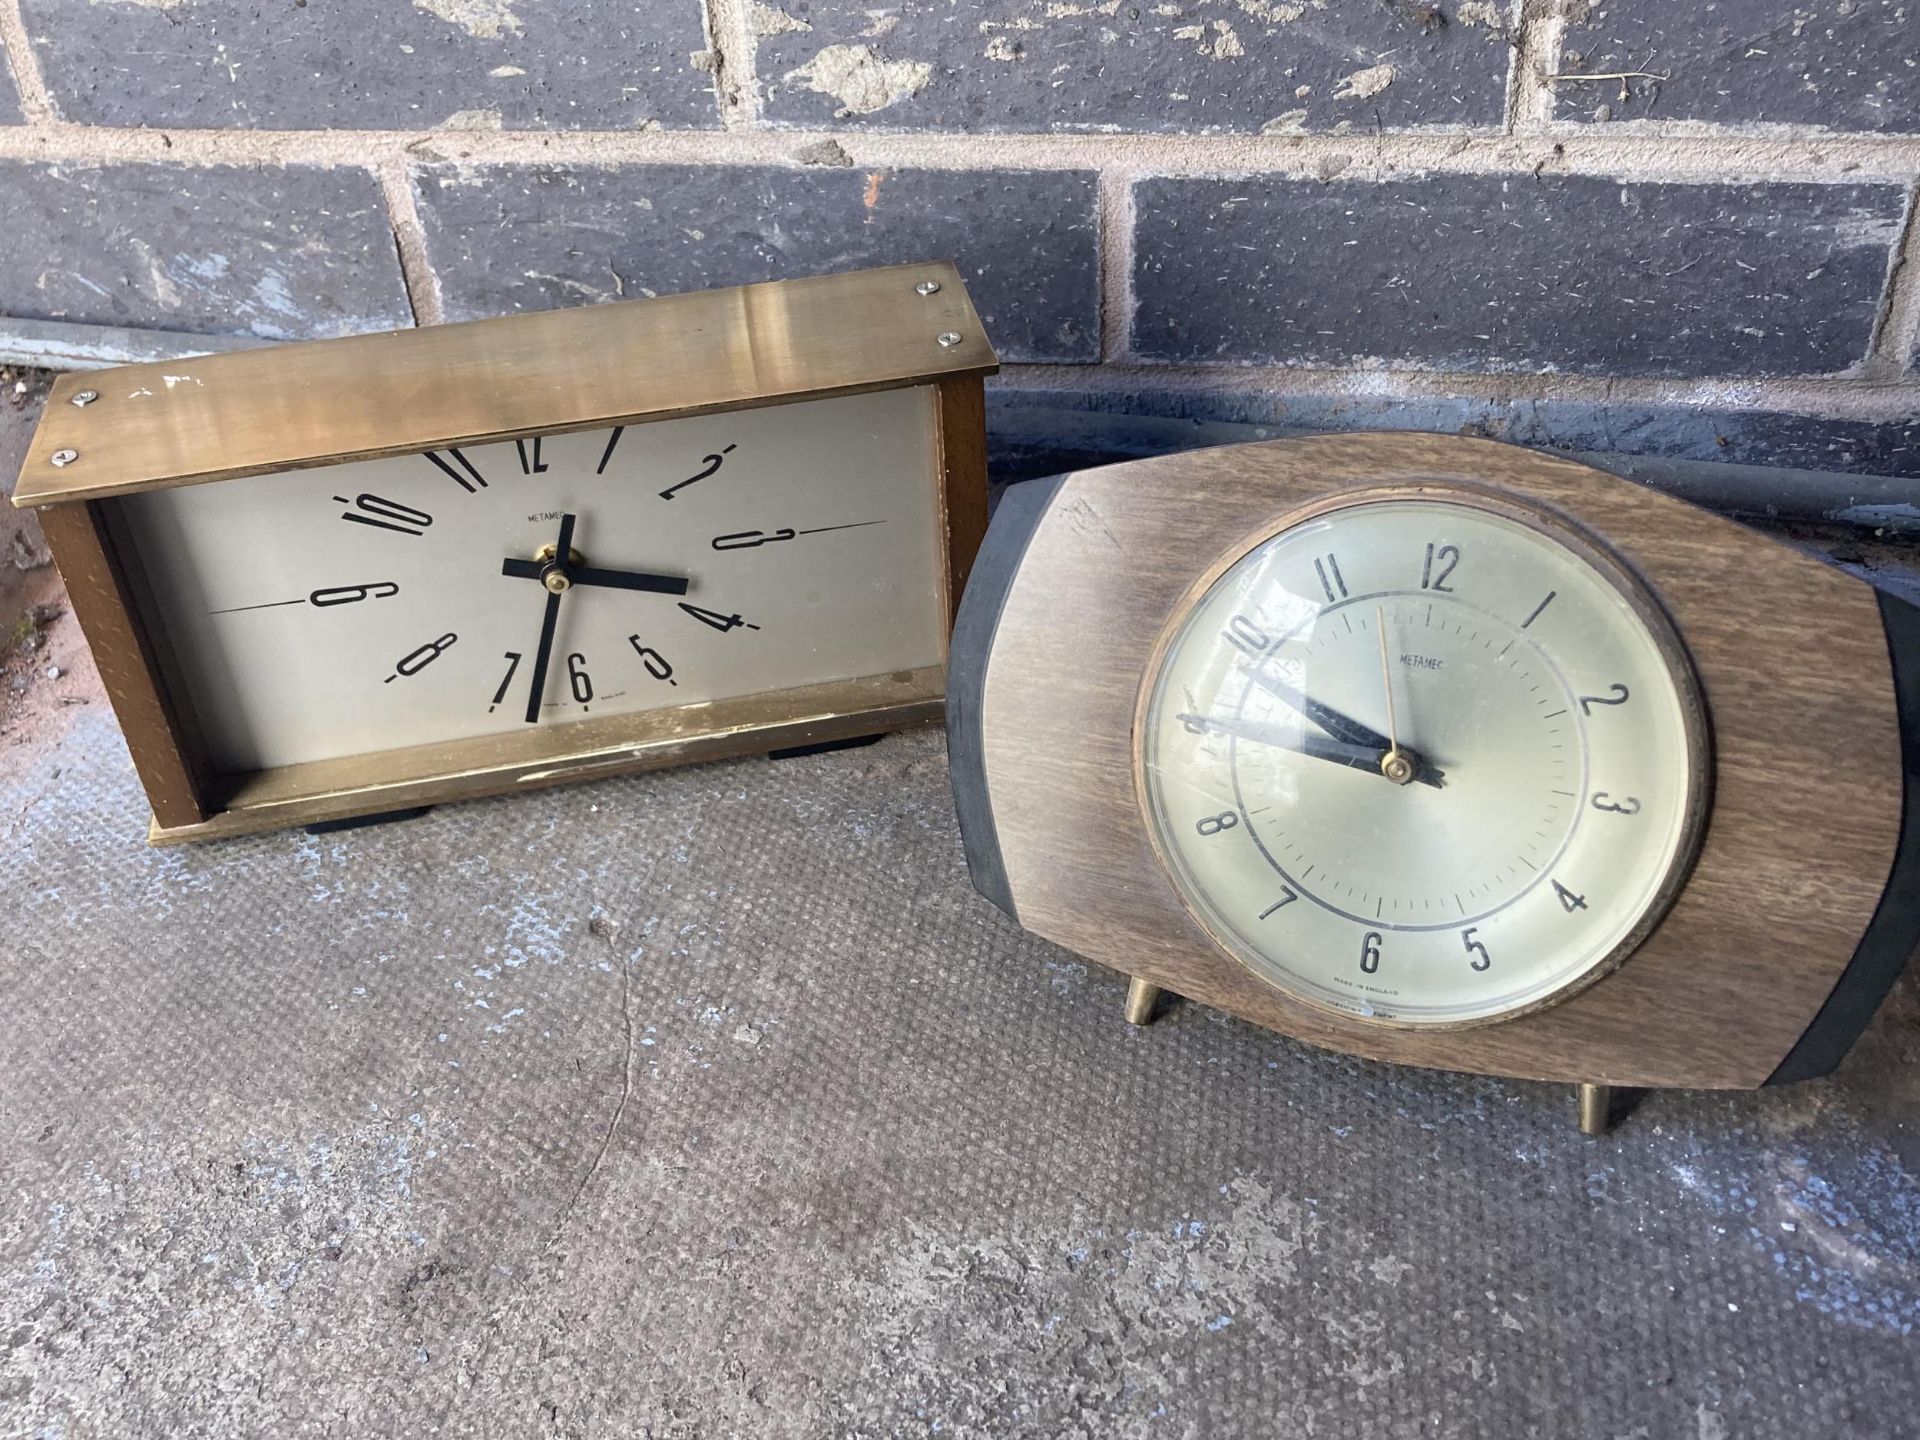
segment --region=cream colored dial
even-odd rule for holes
[[[1157,845],[1177,889],[1214,938],[1266,980],[1300,999],[1366,1019],[1403,1024],[1479,1023],[1540,1006],[1604,972],[1658,918],[1692,854],[1706,755],[1699,703],[1678,639],[1637,584],[1577,537],[1513,505],[1465,496],[1356,502],[1282,530],[1231,565],[1178,623],[1149,682],[1139,736],[1144,800]]]
[[[238,772],[601,718],[940,665],[945,660],[944,521],[937,484],[933,390],[923,386],[453,449],[144,493],[125,501],[128,535],[215,769]],[[564,530],[568,557],[552,565]]]

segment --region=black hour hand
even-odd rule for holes
[[[1295,730],[1292,726],[1275,725],[1236,717],[1213,717],[1184,713],[1176,717],[1191,731],[1230,736],[1294,752],[1378,776],[1384,775],[1383,764],[1390,752],[1386,747],[1356,744]],[[1444,788],[1444,773],[1403,750],[1399,752],[1416,765],[1412,780],[1437,788]]]

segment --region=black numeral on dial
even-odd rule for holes
[[[1264,920],[1282,908],[1298,899],[1298,894],[1290,887],[1282,886],[1283,894],[1281,898],[1261,912],[1258,918]]]
[[[530,439],[522,438],[515,440],[516,450],[523,475],[546,473],[549,467],[542,458],[542,437],[535,436]]]
[[[1470,961],[1470,968],[1478,972],[1483,972],[1490,968],[1491,962],[1489,953],[1485,945],[1475,939],[1478,927],[1468,927],[1461,933],[1465,950],[1473,957]]]
[[[737,444],[729,444],[720,452],[703,457],[704,468],[692,476],[659,492],[659,497],[666,500],[671,500],[677,491],[710,477],[720,469],[726,455],[731,453],[737,448]],[[714,548],[721,548],[717,540]]]
[[[1313,562],[1328,603],[1347,598],[1349,592],[1334,555],[1330,553],[1317,559]]]
[[[1230,810],[1214,816],[1204,817],[1197,822],[1196,828],[1198,833],[1204,837],[1212,836],[1235,827],[1239,822],[1238,813]]]
[[[396,662],[394,674],[387,677],[383,683],[390,683],[396,678],[417,674],[441,655],[457,641],[457,634],[451,632],[420,646]]]
[[[1445,593],[1452,593],[1452,588],[1446,582],[1461,559],[1461,551],[1456,545],[1445,543],[1439,545],[1429,542],[1426,546],[1425,562],[1423,567],[1422,588]],[[1436,561],[1439,567],[1436,572]]]
[[[340,518],[351,522],[418,537],[433,523],[432,516],[425,511],[364,492],[351,501],[341,496],[332,497],[339,503],[351,506]]]
[[[1571,891],[1556,879],[1551,882],[1556,893],[1565,910],[1570,913],[1587,908],[1586,897]]]
[[[638,633],[629,636],[629,641],[647,672],[656,679],[677,686],[677,681],[673,679],[673,667],[658,651],[643,644]]]
[[[596,475],[603,475],[624,432],[625,427],[613,427],[610,433],[605,448],[596,468]]]
[[[1235,613],[1222,633],[1224,638],[1249,658],[1257,661],[1263,658],[1271,643],[1270,638],[1258,624],[1243,614]]]
[[[1593,808],[1599,811],[1629,816],[1637,815],[1641,808],[1641,803],[1636,797],[1626,796],[1616,804],[1607,792],[1595,792],[1591,801]]]
[[[1609,686],[1609,696],[1579,696],[1578,701],[1584,715],[1590,715],[1594,706],[1617,706],[1626,703],[1630,697],[1629,687],[1621,683],[1615,683]]]
[[[504,657],[509,663],[506,671],[489,704],[489,714],[503,701],[522,657],[521,652],[505,652]]]
[[[757,624],[747,622],[738,614],[726,614],[685,602],[679,602],[679,607],[695,619],[723,633],[736,628],[761,629]]]
[[[399,586],[392,582],[374,582],[370,584],[322,588],[314,591],[308,596],[310,604],[321,608],[357,602],[372,598],[387,598],[398,594]]]
[[[1364,934],[1361,951],[1360,968],[1363,973],[1371,975],[1378,971],[1381,953],[1382,935],[1378,932],[1369,931]]]
[[[468,493],[476,493],[478,489],[487,488],[487,480],[458,448],[445,452],[451,457],[452,463],[435,452],[425,452],[425,456],[432,464],[457,483]]]
[[[567,656],[567,668],[571,690],[576,702],[584,706],[590,703],[593,698],[594,692],[590,676],[585,668],[584,655],[575,651]]]

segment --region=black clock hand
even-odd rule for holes
[[[573,585],[598,586],[664,594],[683,595],[689,592],[690,582],[686,577],[635,571],[625,571],[590,567],[568,566],[565,573]],[[501,573],[506,576],[544,580],[550,562],[508,558],[503,561]]]
[[[1382,763],[1390,753],[1387,748],[1348,743],[1242,718],[1219,718],[1183,713],[1176,717],[1190,730],[1202,729],[1284,749],[1384,777]],[[1444,772],[1422,761],[1416,768],[1413,781],[1444,789]],[[1411,759],[1412,754],[1403,747],[1398,753]]]
[[[528,704],[525,718],[527,723],[537,723],[546,681],[562,596],[566,587],[562,585],[557,589],[549,588],[546,598],[541,632],[531,677]],[[556,557],[567,557],[571,552],[571,543],[576,517],[569,513],[562,516],[555,553]]]
[[[1434,768],[1421,753],[1405,745],[1397,746],[1387,737],[1261,670],[1250,670],[1249,674],[1255,682],[1338,741],[1377,750],[1384,756],[1394,751],[1413,767],[1413,779],[1421,779]]]
[[[1394,748],[1387,737],[1294,688],[1283,681],[1260,670],[1250,670],[1249,674],[1256,683],[1334,738],[1348,744],[1378,748],[1383,752]]]

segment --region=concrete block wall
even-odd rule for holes
[[[1064,412],[1313,429],[1367,425],[1474,431],[1538,444],[1914,477],[1920,493],[1920,11],[1911,0],[782,0],[0,0],[0,330],[8,317],[288,338],[420,324],[927,257],[958,259],[1009,369],[995,387],[995,426],[1031,439]]]

